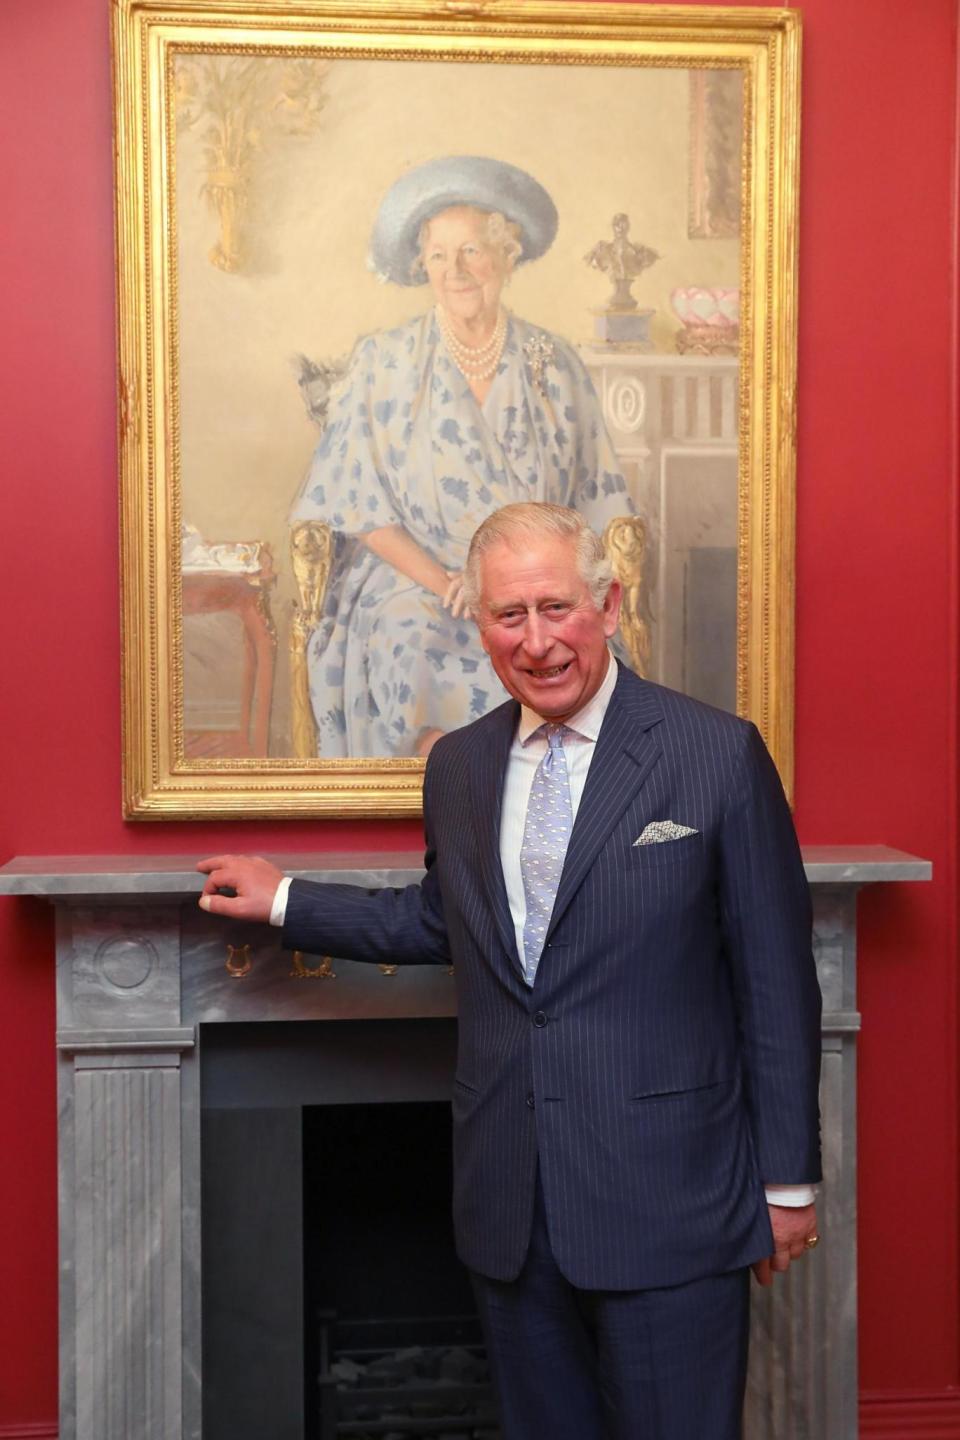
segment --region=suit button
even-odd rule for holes
[[[548,1016],[542,1011],[537,1011],[533,1017],[533,1024],[538,1028],[542,1028],[548,1024]]]
[[[535,1096],[531,1093],[526,1096],[526,1104],[531,1110],[535,1108]]]

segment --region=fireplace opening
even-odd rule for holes
[[[204,1440],[375,1440],[427,1440],[497,1440],[499,1433],[469,1277],[455,1256],[451,1215],[451,1121],[449,1099],[455,1062],[455,1021],[434,1018],[205,1026],[201,1033],[202,1390]]]
[[[492,1440],[498,1433],[488,1369],[468,1275],[456,1257],[450,1213],[452,1151],[450,1109],[445,1102],[307,1107],[303,1111],[305,1308],[309,1354],[318,1388],[306,1429],[307,1440],[385,1436],[403,1440],[440,1435],[465,1440]]]

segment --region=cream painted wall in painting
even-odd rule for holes
[[[291,359],[298,353],[325,360],[348,353],[358,335],[416,315],[430,303],[426,287],[405,289],[380,282],[366,269],[367,242],[377,203],[399,173],[439,154],[475,153],[504,158],[530,171],[551,192],[561,219],[556,243],[544,258],[518,270],[506,295],[508,306],[576,342],[591,338],[592,308],[604,305],[610,283],[582,259],[598,239],[609,238],[611,216],[621,209],[631,215],[631,239],[653,247],[663,256],[632,287],[641,306],[656,308],[652,332],[657,350],[672,352],[678,323],[668,299],[677,285],[738,285],[739,246],[736,240],[690,240],[688,234],[689,76],[685,70],[334,61],[327,65],[320,85],[323,103],[311,134],[277,134],[269,111],[250,168],[250,205],[245,228],[249,257],[242,273],[224,273],[207,258],[219,232],[217,215],[204,198],[206,118],[178,130],[177,163],[181,473],[184,517],[210,539],[270,540],[282,574],[275,601],[283,653],[286,607],[293,593],[286,556],[286,516],[318,437],[301,400]],[[278,676],[277,719],[282,723],[286,681]]]

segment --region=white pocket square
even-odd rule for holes
[[[653,844],[676,840],[699,833],[695,828],[679,824],[671,820],[649,822],[639,837],[633,842],[634,846]]]

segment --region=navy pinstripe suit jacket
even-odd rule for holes
[[[818,1102],[820,998],[812,955],[809,896],[791,820],[776,771],[754,726],[621,671],[599,736],[574,829],[533,991],[523,981],[499,857],[500,808],[505,768],[520,711],[513,701],[438,742],[427,766],[424,793],[428,872],[421,885],[393,892],[293,882],[283,937],[286,946],[370,961],[453,962],[458,990],[459,1045],[454,1097],[455,1171],[454,1216],[459,1252],[468,1267],[496,1279],[514,1279],[523,1264],[529,1236],[538,1156],[555,1260],[571,1282],[585,1288],[630,1289],[673,1284],[747,1265],[773,1248],[762,1184],[819,1180]],[[637,846],[633,842],[653,820],[673,820],[698,832],[678,840]]]

